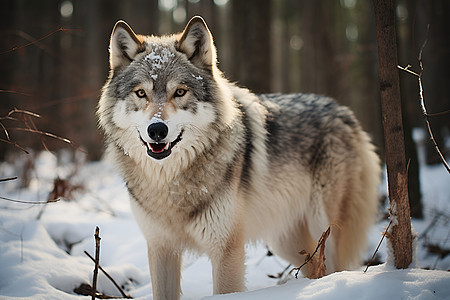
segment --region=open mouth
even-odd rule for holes
[[[168,143],[150,143],[146,142],[140,137],[141,140],[146,147],[147,149],[147,154],[151,157],[158,160],[168,157],[171,153],[173,148],[177,143],[181,141],[183,131],[181,131],[177,138],[173,141]]]

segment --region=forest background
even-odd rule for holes
[[[5,116],[14,108],[26,110],[41,115],[38,119],[23,118],[22,123],[31,122],[36,129],[69,139],[71,144],[18,129],[17,120],[2,120],[2,124],[8,129],[9,137],[2,132],[0,138],[11,141],[24,148],[38,151],[45,148],[55,151],[64,148],[85,151],[89,160],[99,160],[103,152],[102,137],[97,128],[95,112],[101,88],[108,75],[108,46],[110,34],[116,21],[123,18],[137,33],[157,35],[180,32],[191,16],[200,15],[205,19],[213,34],[218,52],[219,66],[227,78],[258,93],[293,92],[317,93],[334,97],[339,102],[352,108],[365,129],[371,134],[381,156],[384,156],[381,120],[376,38],[372,2],[368,0],[163,0],[155,1],[85,0],[15,0],[2,3],[0,14],[0,117]],[[397,0],[396,4],[398,53],[400,66],[411,65],[413,70],[418,71],[417,55],[424,40],[428,39],[423,54],[424,72],[422,77],[426,104],[429,113],[438,113],[450,110],[450,0]],[[412,128],[425,126],[420,109],[417,77],[399,70],[400,74],[406,149],[406,157],[409,162],[409,179],[412,216],[421,217],[421,211],[417,156],[412,138]],[[449,153],[450,119],[449,114],[440,114],[429,118],[435,137],[444,155]],[[9,160],[18,150],[13,144],[2,142],[0,146],[0,160]],[[430,142],[426,161],[431,164],[439,163],[439,159]]]

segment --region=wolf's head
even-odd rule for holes
[[[103,89],[98,111],[100,125],[105,131],[107,137],[112,144],[122,149],[130,155],[142,152],[156,160],[162,160],[182,150],[197,153],[225,128],[229,127],[236,110],[227,83],[216,66],[216,52],[210,31],[201,17],[193,17],[181,34],[159,37],[138,35],[123,21],[117,22],[112,33],[110,43],[110,76]]]

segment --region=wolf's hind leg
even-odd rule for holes
[[[313,238],[308,227],[304,221],[299,221],[299,225],[291,229],[286,233],[279,236],[269,241],[269,246],[274,253],[284,259],[291,263],[294,267],[298,267],[305,262],[306,256],[300,254],[300,252],[304,250],[308,253],[312,255],[316,249],[318,240],[320,236],[316,239]],[[330,236],[326,241],[325,252],[325,262],[327,270],[327,274],[331,273],[335,271],[334,262],[334,245]],[[304,276],[308,276],[308,265],[304,265],[301,270]],[[314,254],[318,256],[318,253]]]

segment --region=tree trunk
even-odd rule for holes
[[[255,93],[266,93],[271,91],[270,86],[270,33],[271,13],[269,0],[250,0],[244,1],[234,0],[232,3],[233,15],[234,37],[234,61],[232,79],[238,79],[239,84],[247,87]]]
[[[408,179],[405,158],[405,150],[402,121],[400,89],[398,69],[395,24],[395,12],[392,0],[373,0],[374,6],[378,47],[379,70],[381,99],[382,122],[383,126],[385,145],[385,159],[387,167],[390,208],[390,218],[392,222],[391,229],[388,235],[389,241],[391,245],[393,253],[394,264],[396,268],[401,269],[408,268],[412,261],[412,238],[410,218],[410,212],[408,192]]]

